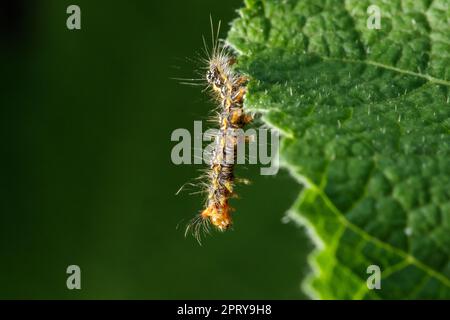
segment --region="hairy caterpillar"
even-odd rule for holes
[[[226,231],[232,224],[232,208],[229,203],[230,198],[235,197],[234,188],[236,180],[234,174],[238,136],[237,131],[253,120],[253,116],[243,110],[243,104],[248,78],[232,69],[236,60],[225,45],[218,40],[220,28],[220,22],[215,36],[211,21],[212,39],[212,49],[209,51],[203,38],[206,56],[203,62],[205,66],[204,79],[213,96],[214,100],[218,105],[216,120],[219,128],[218,133],[215,137],[216,146],[210,158],[210,166],[206,176],[207,182],[205,183],[207,196],[204,210],[192,220],[186,229],[186,234],[191,231],[200,243],[201,232],[210,230],[211,225],[219,231]]]

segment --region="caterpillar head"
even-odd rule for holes
[[[216,63],[211,62],[209,68],[206,73],[206,78],[207,82],[215,89],[220,88],[224,85],[223,77],[221,74],[220,70]]]

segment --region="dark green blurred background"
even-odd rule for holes
[[[208,237],[201,248],[193,238],[184,238],[183,225],[202,208],[202,197],[175,193],[182,184],[196,177],[201,166],[176,166],[171,163],[170,152],[174,144],[169,137],[175,128],[193,128],[193,120],[205,120],[212,105],[200,88],[181,85],[169,78],[192,76],[196,65],[185,58],[195,58],[202,46],[201,35],[209,35],[209,14],[225,23],[221,36],[225,37],[229,22],[236,17],[241,1],[182,0],[150,1],[6,1],[2,6],[0,51],[1,89],[0,93],[2,152],[0,235],[0,298],[79,298],[190,299],[247,298],[264,299],[303,298],[299,284],[306,271],[305,258],[310,246],[302,230],[291,223],[283,224],[280,219],[298,195],[299,187],[284,171],[274,177],[260,176],[258,168],[240,169],[240,175],[252,180],[252,185],[238,188],[242,199],[233,203],[237,210],[234,230]],[[82,30],[73,32],[66,28],[66,7],[71,4],[80,5],[82,15]],[[71,264],[80,265],[82,272],[82,291],[66,289],[66,267]],[[183,228],[175,229],[180,222]]]

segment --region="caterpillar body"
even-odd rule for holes
[[[235,70],[233,66],[237,61],[225,46],[217,40],[220,28],[220,22],[217,33],[213,40],[213,46],[210,53],[205,47],[207,56],[205,60],[206,70],[204,77],[218,107],[218,113],[216,119],[219,125],[218,133],[215,137],[215,147],[210,158],[210,166],[206,176],[207,182],[205,183],[207,196],[205,207],[202,212],[193,219],[186,229],[187,234],[190,230],[200,243],[201,231],[209,232],[211,226],[220,231],[226,231],[232,224],[232,214],[233,210],[228,201],[235,196],[234,187],[236,181],[234,171],[236,160],[236,151],[239,135],[235,132],[242,129],[253,120],[253,116],[243,110],[244,98],[247,91],[246,85],[249,79]]]

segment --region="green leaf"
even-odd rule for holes
[[[360,0],[335,1],[315,0],[247,0],[239,18],[232,25],[227,41],[240,53],[239,68],[251,77],[245,107],[263,113],[263,121],[284,133],[281,153],[283,164],[304,187],[289,215],[306,226],[318,247],[310,256],[312,272],[303,287],[313,298],[332,299],[365,299],[450,298],[450,15],[449,0],[364,1]],[[381,289],[370,290],[367,285],[368,265],[378,265],[381,270]],[[381,29],[367,29],[367,7],[377,5],[381,10]]]

